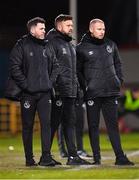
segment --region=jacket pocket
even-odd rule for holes
[[[19,87],[11,77],[9,77],[6,84],[5,93],[5,98],[9,99],[10,100],[19,101],[21,96],[22,91]]]

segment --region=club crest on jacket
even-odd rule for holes
[[[107,45],[106,49],[108,53],[112,53],[112,47],[109,45]]]

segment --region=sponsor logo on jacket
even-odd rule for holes
[[[90,56],[94,54],[94,52],[93,51],[89,51],[88,53]]]

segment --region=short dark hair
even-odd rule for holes
[[[67,21],[68,20],[72,20],[73,19],[71,15],[62,14],[58,15],[55,19],[55,26],[56,26],[58,22]]]
[[[30,19],[27,23],[27,28],[29,32],[32,26],[36,26],[38,23],[42,23],[45,24],[46,22],[43,18],[39,17],[37,17]]]

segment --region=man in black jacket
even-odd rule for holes
[[[6,96],[7,97],[20,100],[21,104],[22,129],[22,135],[24,147],[26,162],[26,166],[36,166],[37,164],[34,159],[33,152],[33,132],[34,118],[37,110],[40,120],[41,134],[41,139],[42,155],[40,159],[39,166],[54,166],[59,163],[52,158],[50,153],[51,141],[51,128],[50,124],[51,114],[51,92],[53,84],[57,77],[58,68],[58,64],[53,50],[48,41],[44,40],[45,34],[45,19],[38,17],[32,19],[27,22],[27,26],[29,33],[21,38],[15,45],[12,50],[10,56],[10,77],[9,82],[7,87]],[[13,82],[16,84],[13,86]],[[16,94],[20,91],[20,94]]]
[[[77,151],[75,145],[75,139],[74,135],[75,127],[75,116],[74,118],[75,110],[75,99],[77,95],[77,86],[76,65],[76,56],[75,49],[72,43],[71,44],[72,39],[71,35],[73,30],[73,24],[72,17],[69,15],[60,14],[60,15],[56,17],[55,22],[55,28],[49,31],[47,35],[47,39],[51,41],[52,44],[56,54],[56,57],[60,66],[60,72],[57,79],[56,86],[56,92],[58,92],[58,96],[61,98],[62,102],[62,113],[60,119],[55,113],[55,109],[51,110],[54,111],[52,115],[52,140],[53,138],[55,133],[58,128],[60,121],[61,121],[64,130],[64,134],[69,156],[68,158],[67,165],[74,165],[89,164],[89,162],[85,161],[82,159],[77,155]]]
[[[117,98],[120,94],[120,87],[123,82],[123,76],[121,68],[121,60],[116,44],[112,41],[108,39],[104,38],[105,32],[105,25],[103,21],[99,19],[93,19],[90,23],[89,28],[89,32],[84,35],[81,41],[77,46],[77,68],[79,80],[80,84],[84,91],[87,108],[87,112],[89,131],[90,141],[93,153],[94,160],[94,164],[98,165],[102,162],[100,161],[101,157],[100,153],[99,136],[99,130],[100,110],[102,110],[109,136],[114,152],[116,156],[116,160],[115,165],[132,165],[135,163],[130,162],[126,156],[123,152],[121,145],[117,119]]]

